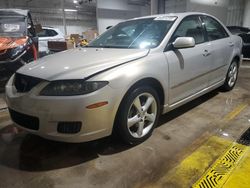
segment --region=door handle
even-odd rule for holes
[[[233,42],[229,42],[229,46],[232,47],[234,46],[234,43]]]
[[[212,54],[207,50],[204,50],[203,56],[206,57]]]

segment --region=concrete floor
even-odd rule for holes
[[[227,121],[221,121],[225,117],[239,105],[244,104],[250,104],[250,68],[245,67],[240,70],[240,76],[237,85],[233,91],[225,93],[218,90],[214,91],[191,102],[165,115],[161,116],[159,125],[155,130],[152,136],[146,142],[134,147],[125,146],[110,137],[88,143],[76,144],[69,144],[50,141],[41,138],[16,129],[12,124],[5,109],[0,110],[0,187],[26,187],[30,188],[49,187],[86,187],[90,188],[95,187],[143,187],[156,184],[162,177],[168,173],[186,157],[213,135],[216,135],[231,140],[236,140],[250,125],[250,107],[245,108],[239,115]],[[159,187],[178,187],[174,185],[170,186],[164,186],[159,183]]]

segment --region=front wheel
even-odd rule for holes
[[[230,66],[228,71],[226,79],[224,85],[222,87],[223,90],[228,91],[232,90],[234,87],[236,83],[238,75],[238,65],[236,61],[233,61]]]
[[[160,105],[159,98],[155,90],[150,87],[139,87],[127,95],[124,99],[119,109],[117,118],[116,125],[117,132],[122,140],[129,144],[135,145],[142,142],[148,138],[151,134],[158,120],[160,112]]]

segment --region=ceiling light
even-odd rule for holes
[[[73,0],[74,5],[75,4],[78,4],[78,0]]]
[[[77,10],[75,9],[64,9],[65,12],[77,12]]]

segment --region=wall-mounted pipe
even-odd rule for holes
[[[67,29],[66,22],[65,9],[65,4],[64,6],[65,1],[64,3],[65,0],[61,0],[62,6],[63,20],[64,34],[65,35],[67,35]]]
[[[158,0],[151,0],[151,15],[158,14]]]

